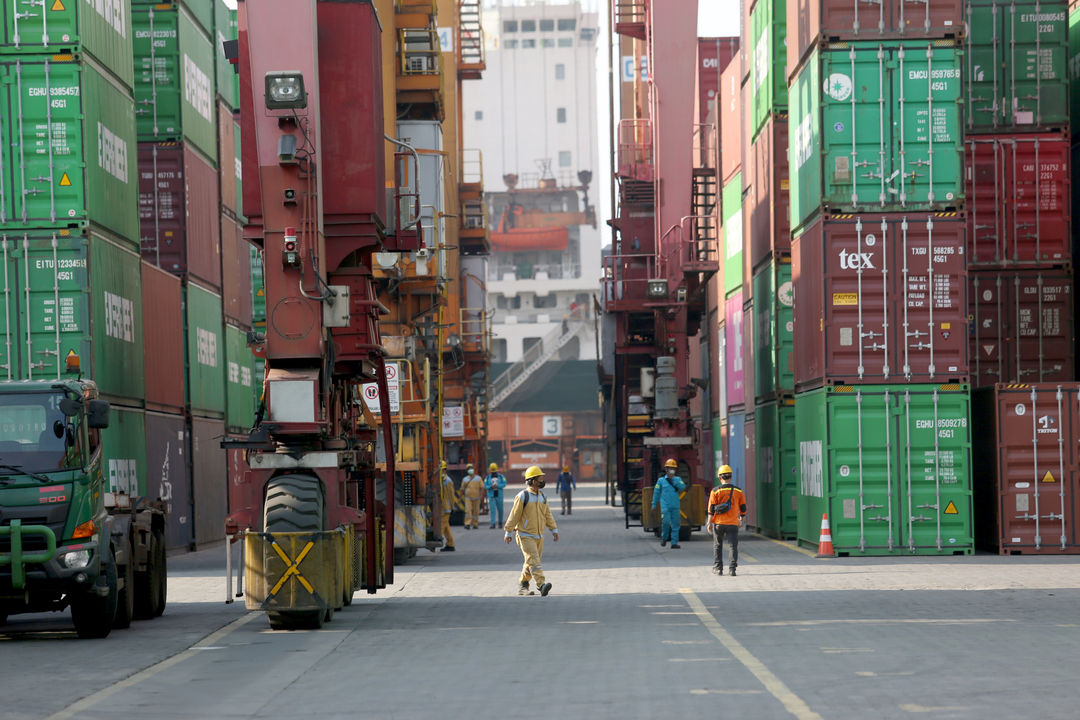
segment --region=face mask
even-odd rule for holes
[[[667,469],[667,474],[670,475],[674,475],[676,470],[668,468],[670,469]]]

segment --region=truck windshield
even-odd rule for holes
[[[81,466],[79,417],[66,418],[59,408],[64,395],[60,393],[13,393],[0,396],[0,462],[19,468],[25,473],[40,473]],[[11,475],[14,471],[9,467],[0,467],[0,475]]]

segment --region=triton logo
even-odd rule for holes
[[[850,270],[869,269],[874,269],[873,258],[874,253],[859,253],[842,250],[839,255],[841,268]]]

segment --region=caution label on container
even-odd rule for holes
[[[1047,483],[1052,483],[1056,482],[1056,480],[1050,471],[1047,471],[1045,475],[1042,478],[1042,482]]]
[[[55,0],[51,6],[51,11],[63,11],[66,9],[64,5],[61,0]]]
[[[943,510],[944,514],[950,514],[954,515],[958,514],[958,510],[954,503],[951,500],[947,505],[944,511]]]
[[[67,173],[63,173],[58,186],[65,187],[70,187],[72,183],[71,182]]]
[[[858,293],[833,293],[833,306],[853,306],[858,305]]]

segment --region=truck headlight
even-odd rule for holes
[[[90,550],[76,550],[67,552],[59,556],[59,562],[69,569],[76,569],[85,568],[89,563],[91,555]]]

